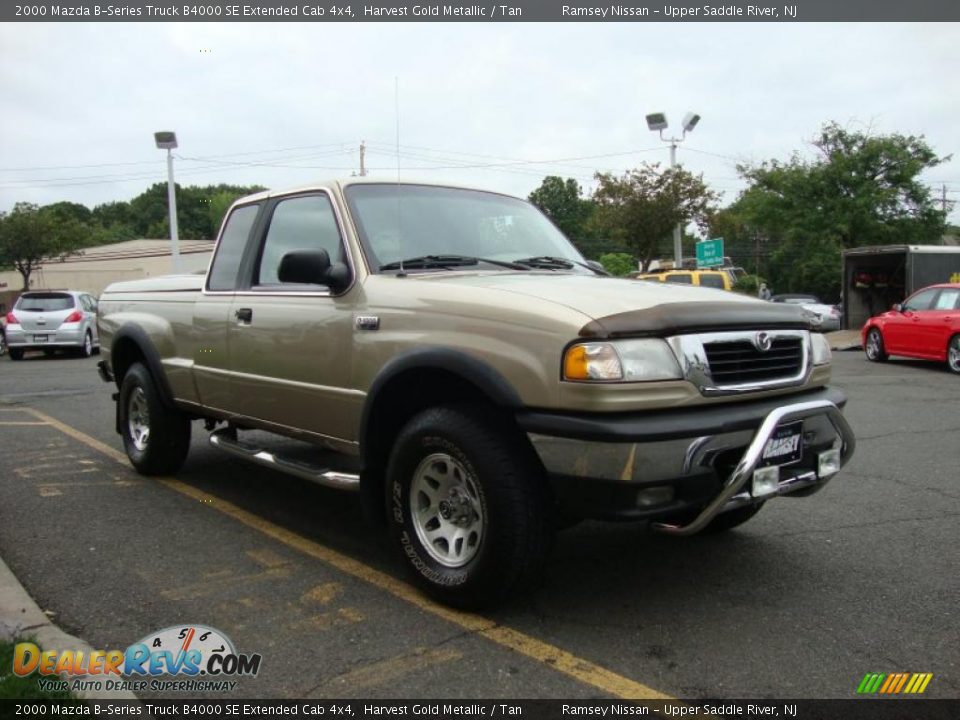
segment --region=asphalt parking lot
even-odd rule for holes
[[[960,494],[960,380],[938,365],[897,360],[875,366],[855,352],[835,354],[834,382],[849,394],[847,416],[859,438],[856,458],[824,491],[808,499],[771,501],[750,523],[727,535],[676,539],[653,535],[632,524],[585,523],[559,535],[545,586],[532,597],[484,616],[454,612],[427,601],[403,581],[380,537],[364,525],[358,499],[243,463],[208,447],[201,425],[195,425],[192,455],[176,478],[142,479],[127,466],[113,424],[111,389],[96,376],[95,359],[33,357],[20,363],[0,358],[0,554],[37,602],[62,627],[98,648],[123,648],[155,630],[182,623],[200,623],[224,630],[240,650],[264,655],[260,675],[243,681],[236,696],[272,698],[336,697],[563,698],[633,697],[658,694],[683,698],[851,698],[866,672],[933,672],[927,697],[960,698],[960,624],[957,619]]]

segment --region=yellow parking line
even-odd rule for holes
[[[50,423],[35,421],[0,421],[0,426],[44,426]]]
[[[476,614],[459,611],[431,601],[412,586],[350,557],[255,515],[233,504],[173,478],[156,478],[168,488],[212,507],[222,513],[278,541],[353,577],[375,586],[418,608],[571,677],[583,683],[620,698],[670,700],[674,698],[550,644]],[[30,413],[71,437],[125,465],[127,460],[125,455],[78,430],[32,408]]]

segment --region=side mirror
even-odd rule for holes
[[[903,312],[903,308],[901,304],[897,303],[892,306],[892,310],[899,313]]]
[[[326,285],[334,292],[338,292],[344,289],[349,283],[349,269],[342,263],[331,264],[329,255],[325,249],[318,250],[298,250],[287,253],[282,257],[278,270],[278,280],[283,283],[314,285]]]

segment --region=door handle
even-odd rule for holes
[[[252,320],[253,313],[251,308],[241,308],[235,311],[235,316],[240,323],[245,323],[249,324]]]

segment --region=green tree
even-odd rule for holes
[[[75,220],[62,223],[57,222],[57,214],[29,203],[17,203],[9,213],[0,213],[0,265],[13,267],[22,275],[24,291],[30,288],[30,276],[45,259],[71,254],[82,244],[83,226]]]
[[[614,276],[622,277],[636,271],[637,266],[632,256],[626,253],[606,253],[599,256],[599,261],[607,272]]]
[[[557,226],[577,247],[585,257],[594,258],[599,255],[604,244],[598,241],[590,221],[595,208],[594,202],[588,198],[584,198],[580,184],[573,178],[564,179],[558,176],[546,176],[538,188],[531,192],[528,199],[550,218]]]
[[[734,205],[747,236],[763,238],[769,245],[769,267],[763,268],[776,292],[800,291],[815,292],[830,298],[839,297],[842,248],[895,243],[939,243],[945,228],[945,213],[937,207],[928,188],[919,181],[921,173],[942,163],[922,136],[880,135],[850,131],[833,122],[825,124],[811,144],[817,154],[810,161],[795,155],[787,162],[775,160],[737,168],[750,185]]]
[[[595,225],[626,247],[635,256],[641,259],[643,271],[647,270],[653,258],[664,251],[675,226],[694,222],[704,230],[719,196],[707,187],[701,175],[695,176],[679,166],[661,171],[658,164],[645,164],[618,177],[608,174],[596,174],[599,185],[593,196],[596,206]]]

